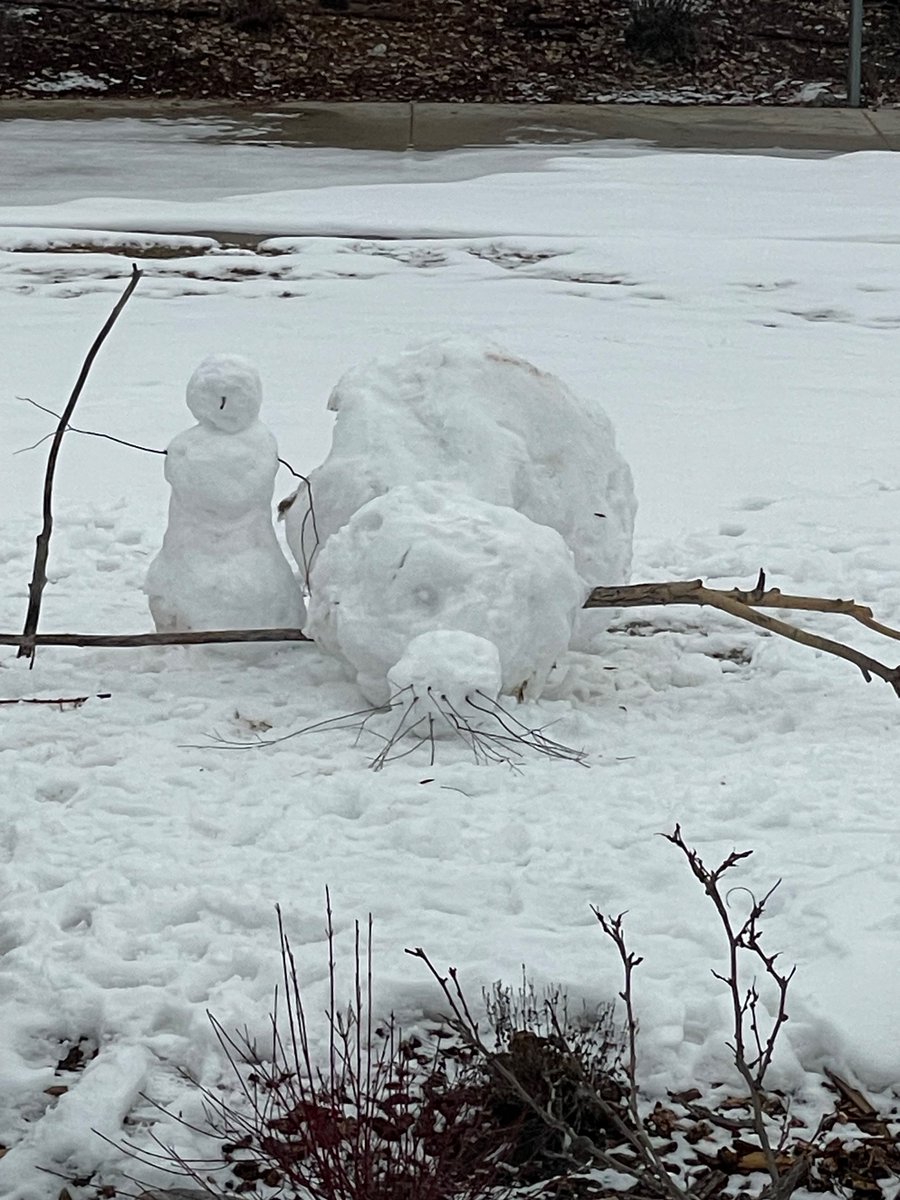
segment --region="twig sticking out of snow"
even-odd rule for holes
[[[46,568],[53,525],[52,492],[56,464],[64,435],[97,354],[141,278],[142,272],[133,264],[130,282],[94,341],[84,361],[75,385],[63,412],[52,441],[46,468],[43,492],[43,524],[37,539],[32,577],[29,587],[29,600],[23,632],[23,639],[19,646],[18,657],[28,657],[33,666],[36,645],[34,638],[38,626],[43,592],[46,582]]]
[[[787,1115],[781,1133],[781,1143],[773,1144],[766,1118],[765,1079],[774,1054],[778,1037],[788,1017],[787,994],[797,966],[784,970],[777,963],[778,953],[769,953],[762,947],[760,922],[765,914],[767,903],[780,884],[780,879],[759,899],[749,891],[750,907],[744,919],[736,923],[729,910],[729,892],[721,889],[722,878],[753,851],[733,851],[715,868],[706,867],[697,850],[685,844],[680,825],[672,833],[663,836],[683,853],[694,876],[702,886],[717,912],[728,946],[728,967],[726,975],[713,970],[713,975],[725,985],[730,997],[732,1009],[732,1041],[729,1047],[733,1054],[735,1067],[748,1088],[754,1129],[759,1139],[765,1169],[770,1177],[769,1195],[775,1200],[786,1200],[797,1188],[808,1167],[808,1158],[801,1154],[786,1172],[780,1168],[778,1158],[789,1128]],[[766,1033],[763,1027],[765,1009],[755,977],[745,988],[742,982],[741,962],[748,956],[758,965],[774,989],[777,1003]],[[605,932],[609,932],[600,914],[594,910]]]
[[[310,579],[313,563],[321,543],[317,522],[311,482],[308,477],[299,473],[283,460],[279,459],[294,477],[301,480],[306,490],[307,506],[302,518],[298,535],[301,549],[300,560],[303,569],[306,591],[310,592]],[[300,492],[299,488],[278,504],[278,520],[284,520],[288,512],[298,500]],[[312,530],[313,538],[312,551],[306,552],[306,536],[308,524]]]

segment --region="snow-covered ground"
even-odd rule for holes
[[[741,879],[757,892],[782,876],[766,925],[770,945],[799,965],[773,1081],[813,1094],[826,1064],[877,1093],[900,1079],[895,1000],[900,990],[900,708],[890,689],[839,662],[696,609],[623,613],[597,657],[574,655],[572,696],[524,706],[523,718],[587,752],[589,767],[532,757],[518,770],[473,764],[464,745],[445,741],[432,767],[424,750],[375,773],[367,768],[379,745],[347,730],[320,731],[244,752],[222,750],[212,739],[273,738],[362,706],[358,691],[313,645],[254,648],[40,649],[32,671],[7,647],[0,658],[0,699],[90,697],[80,708],[3,704],[0,737],[3,812],[0,922],[0,1195],[25,1200],[57,1196],[61,1182],[39,1168],[114,1181],[123,1157],[97,1136],[189,1140],[139,1095],[191,1112],[182,1067],[213,1087],[226,1073],[205,1016],[262,1033],[279,967],[273,905],[282,904],[313,1014],[327,1001],[324,888],[336,907],[339,953],[352,948],[352,920],[374,913],[377,999],[408,1023],[439,1006],[435,989],[402,948],[423,945],[439,964],[455,964],[472,997],[495,978],[561,982],[572,997],[610,998],[619,986],[616,962],[589,909],[624,911],[636,951],[643,1081],[650,1093],[727,1075],[728,1001],[709,971],[724,964],[714,915],[675,849],[658,836],[678,823],[709,860],[754,847]],[[639,502],[634,579],[704,578],[748,587],[761,566],[782,590],[866,600],[884,622],[900,626],[900,423],[895,394],[900,372],[900,158],[885,153],[814,159],[657,153],[606,145],[399,156],[232,145],[133,122],[58,127],[51,138],[17,121],[0,126],[4,163],[0,216],[0,430],[0,628],[21,627],[39,517],[44,448],[21,453],[52,426],[24,397],[59,410],[85,353],[137,260],[146,274],[94,367],[74,424],[159,449],[189,423],[183,386],[204,354],[239,351],[261,366],[265,419],[297,471],[319,464],[330,444],[329,389],[351,365],[445,331],[484,334],[604,404],[633,471]],[[140,632],[152,627],[140,585],[163,536],[168,497],[160,457],[72,433],[62,451],[43,631]],[[900,654],[837,617],[806,622],[893,661]],[[54,1067],[81,1036],[100,1051],[83,1073],[60,1077]]]

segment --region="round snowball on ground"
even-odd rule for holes
[[[328,406],[337,413],[330,455],[310,478],[316,521],[303,524],[307,506],[304,488],[286,515],[287,538],[298,563],[306,562],[320,548],[369,501],[395,487],[428,480],[457,483],[478,499],[517,510],[538,524],[554,528],[572,550],[585,587],[626,582],[629,577],[636,503],[630,470],[616,448],[613,427],[598,402],[577,398],[561,381],[490,343],[459,336],[429,341],[393,357],[374,360],[348,371],[333,390]]]
[[[323,648],[346,661],[370,703],[384,704],[392,693],[388,675],[419,635],[441,630],[465,632],[487,640],[498,649],[503,693],[538,696],[553,665],[569,646],[573,621],[586,595],[572,554],[559,534],[507,507],[490,504],[473,497],[461,485],[429,482],[397,487],[364,505],[326,542],[317,561],[307,630]]]

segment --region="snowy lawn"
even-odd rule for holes
[[[91,1130],[147,1144],[148,1128],[194,1152],[199,1145],[139,1095],[196,1114],[182,1068],[212,1087],[228,1075],[205,1016],[262,1034],[279,969],[274,903],[282,904],[312,1014],[327,1003],[324,889],[330,887],[347,980],[354,919],[374,913],[377,1003],[409,1025],[440,1008],[438,992],[403,947],[424,946],[438,964],[455,964],[472,998],[495,979],[562,983],[573,1000],[611,998],[619,986],[617,962],[589,910],[625,911],[633,948],[646,957],[636,977],[643,1082],[649,1095],[729,1077],[727,996],[709,971],[725,965],[715,916],[675,849],[658,836],[678,823],[711,863],[735,849],[755,848],[740,880],[757,892],[784,878],[768,909],[767,939],[798,967],[772,1082],[814,1097],[826,1066],[888,1097],[900,1077],[900,857],[898,699],[840,662],[695,609],[624,612],[596,656],[572,655],[572,695],[523,707],[523,719],[586,751],[588,765],[528,758],[520,770],[476,765],[459,742],[370,771],[379,744],[348,731],[316,731],[269,747],[227,752],[212,741],[275,737],[362,707],[360,694],[314,646],[118,650],[40,649],[32,671],[6,647],[0,659],[0,699],[89,697],[81,707],[3,705],[0,744],[3,786],[0,1010],[0,1194],[13,1200],[55,1198],[62,1183],[40,1167],[114,1183],[127,1161]],[[785,591],[857,598],[900,626],[900,424],[895,395],[900,372],[900,159],[885,153],[814,159],[646,153],[606,146],[399,157],[192,144],[199,186],[179,179],[165,137],[95,199],[74,125],[71,162],[25,140],[24,122],[3,126],[0,143],[17,138],[21,197],[5,186],[0,214],[0,359],[3,363],[0,628],[21,627],[39,513],[44,450],[14,454],[46,434],[52,421],[17,397],[59,409],[134,260],[147,272],[93,370],[74,424],[158,449],[189,423],[183,385],[206,353],[237,350],[258,362],[266,389],[262,416],[297,471],[322,461],[330,443],[329,389],[349,366],[426,336],[461,330],[487,336],[604,404],[633,471],[639,503],[634,580],[702,577],[721,586],[751,586],[760,567]],[[140,586],[164,532],[168,494],[159,457],[74,433],[63,444],[43,631],[140,632],[152,627]],[[806,622],[893,662],[892,648],[838,617]],[[100,1051],[83,1073],[60,1076],[54,1068],[80,1037]],[[49,202],[24,191],[30,165]],[[115,122],[103,158],[115,161]]]

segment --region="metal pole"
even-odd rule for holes
[[[861,104],[862,37],[863,27],[863,12],[864,0],[851,0],[850,11],[848,86],[848,103],[850,107],[859,108]]]

